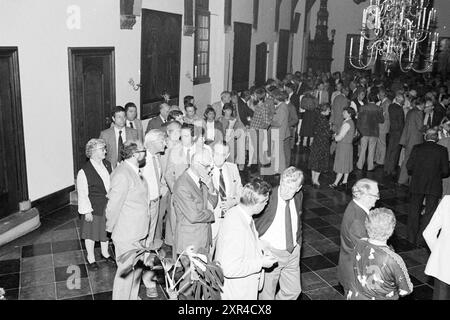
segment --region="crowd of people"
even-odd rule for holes
[[[136,247],[136,242],[151,247],[163,242],[172,248],[173,259],[179,257],[182,269],[187,270],[191,262],[183,252],[189,246],[219,262],[225,275],[222,299],[297,299],[301,293],[300,264],[304,170],[310,169],[313,188],[321,188],[320,175],[332,167],[337,176],[329,188],[347,191],[349,175],[355,170],[375,171],[376,166],[383,166],[384,173],[402,186],[408,186],[412,195],[408,220],[408,241],[432,249],[426,272],[436,278],[435,297],[449,297],[449,272],[442,265],[448,261],[443,252],[448,248],[449,220],[445,214],[450,204],[449,152],[450,144],[450,113],[447,88],[439,78],[401,77],[394,78],[363,73],[327,73],[317,74],[297,72],[286,76],[282,81],[268,79],[265,85],[240,92],[222,92],[219,101],[207,106],[197,106],[194,96],[185,96],[181,106],[170,106],[168,96],[160,105],[158,115],[150,120],[145,129],[137,116],[137,107],[131,102],[113,109],[111,127],[101,132],[99,138],[90,140],[85,147],[88,160],[77,176],[78,210],[82,217],[81,234],[86,244],[88,268],[98,269],[94,254],[94,242],[100,241],[103,257],[117,266],[112,299],[138,299],[139,287],[142,279],[148,297],[158,297],[152,265],[134,269],[124,276],[123,271],[130,266],[117,258]],[[353,198],[345,211],[342,224],[338,275],[347,299],[397,299],[412,292],[413,288],[403,260],[386,242],[395,230],[395,216],[391,210],[384,208],[373,209],[380,197],[376,180],[362,179],[351,188]],[[279,186],[273,187],[259,177],[242,185],[240,172],[247,167],[256,168],[260,176],[279,176]],[[291,167],[293,148],[310,150],[307,168]],[[116,260],[108,254],[108,232],[114,244]],[[180,286],[190,281],[186,277]]]

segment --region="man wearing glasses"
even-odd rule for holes
[[[182,254],[187,247],[193,245],[196,251],[204,254],[208,254],[212,241],[212,234],[211,225],[214,221],[214,215],[213,208],[216,207],[218,200],[218,195],[216,190],[213,185],[211,174],[213,166],[213,160],[210,152],[203,148],[197,150],[191,159],[191,165],[178,179],[175,183],[173,193],[173,202],[176,218],[175,239],[174,244],[177,254]],[[182,264],[185,269],[189,267],[189,259],[185,256],[180,259]],[[181,282],[181,288],[188,280]]]
[[[368,236],[365,226],[365,221],[370,211],[375,205],[376,201],[380,199],[378,185],[376,181],[364,178],[356,182],[352,189],[353,200],[350,202],[345,210],[341,226],[339,263],[337,269],[339,281],[343,287],[346,295],[349,289],[350,283],[353,276],[353,266],[352,253],[357,241],[362,238],[367,238]]]

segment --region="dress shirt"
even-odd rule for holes
[[[285,221],[285,217],[286,201],[281,198],[280,193],[280,188],[278,188],[278,200],[276,212],[274,219],[272,223],[268,229],[260,239],[270,243],[270,245],[276,249],[281,250],[286,250],[286,240]],[[291,216],[292,228],[292,234],[295,242],[296,237],[297,233],[298,223],[298,219],[297,212],[294,199],[291,199],[289,202]],[[296,243],[293,244],[296,245]]]
[[[368,216],[370,213],[370,209],[367,208],[355,199],[352,200],[359,206],[359,207],[365,211]]]
[[[224,180],[226,195],[228,199],[228,193],[227,191],[231,190],[230,171],[229,173],[228,167],[224,165],[220,168],[214,166],[212,171],[212,175],[213,181],[215,186],[220,186],[220,169],[222,169],[222,173]],[[219,198],[219,203],[220,201],[220,196]],[[216,189],[219,190],[219,188]]]
[[[150,201],[154,201],[159,199],[161,190],[161,166],[159,157],[147,151],[146,163],[143,169],[143,175],[146,180],[148,185],[148,189],[149,197]],[[156,162],[157,168],[154,168],[154,159]]]
[[[134,125],[133,126],[132,128],[135,129],[136,129],[136,125],[135,125],[134,121],[132,121],[126,120],[126,126],[131,128],[131,125],[130,124]]]
[[[123,131],[122,132],[121,134],[123,143],[127,142],[126,141],[126,127],[121,128],[123,129],[118,129],[114,124],[115,137],[116,143],[116,147],[118,146],[119,136],[119,131]]]
[[[429,113],[425,113],[424,120],[424,126],[427,126],[428,124],[429,117],[431,117],[431,122],[433,121],[434,113],[435,112],[431,112]]]
[[[199,184],[200,177],[199,177],[189,168],[187,171],[187,172],[191,178],[192,178],[199,189],[200,189],[200,182]]]
[[[85,174],[84,170],[80,170],[77,177],[77,184],[78,206],[78,212],[81,214],[87,214],[93,212],[93,211],[89,197],[89,191],[87,178]],[[90,161],[94,168],[101,178],[103,182],[106,192],[108,193],[110,186],[110,176],[106,168],[102,162],[99,164],[90,158],[89,162]]]

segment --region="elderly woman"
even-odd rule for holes
[[[271,188],[269,184],[256,177],[252,182],[248,183],[243,187],[241,199],[239,204],[228,211],[224,218],[217,238],[215,258],[221,265],[225,277],[222,296],[222,300],[257,300],[259,290],[264,278],[261,274],[263,268],[270,268],[277,260],[272,254],[268,253],[264,254],[259,240],[257,231],[252,217],[260,213],[264,208],[268,201]]]
[[[404,296],[409,294],[414,290],[405,264],[401,256],[392,251],[386,243],[394,231],[396,220],[394,214],[390,209],[383,208],[379,208],[371,211],[365,221],[368,237],[358,240],[353,253],[353,265],[354,275],[347,296],[347,300],[397,300],[400,296]]]
[[[425,274],[434,277],[434,287],[433,300],[450,300],[450,233],[450,195],[445,195],[434,213],[430,222],[424,231],[423,236],[431,252],[425,270]]]
[[[78,212],[84,216],[81,222],[81,238],[85,240],[85,244],[87,252],[88,267],[94,270],[99,269],[95,260],[94,247],[96,241],[100,241],[102,255],[110,264],[115,262],[110,256],[108,250],[108,240],[106,230],[105,208],[108,200],[106,196],[110,187],[111,164],[105,160],[106,150],[106,144],[104,140],[100,139],[91,139],[86,146],[86,155],[89,160],[78,173],[77,180],[78,206]]]

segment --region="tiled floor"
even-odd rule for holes
[[[68,206],[42,218],[42,225],[39,229],[0,248],[0,287],[6,289],[6,299],[62,299],[107,300],[111,299],[111,292],[116,268],[103,261],[98,246],[95,250],[100,269],[96,271],[87,270],[84,244],[79,238],[79,222],[75,207]],[[295,164],[304,171],[307,176],[304,188],[303,241],[301,256],[302,287],[303,291],[299,300],[344,300],[341,288],[336,277],[336,267],[338,260],[340,223],[346,206],[351,199],[350,192],[338,191],[325,187],[334,180],[334,175],[331,171],[321,177],[322,188],[317,190],[310,187],[309,171],[306,167],[308,151],[302,148],[296,153]],[[413,293],[404,299],[431,300],[433,280],[423,273],[428,257],[427,249],[415,247],[405,239],[408,204],[407,190],[397,188],[392,181],[385,180],[382,174],[382,169],[378,168],[373,172],[369,173],[358,171],[351,175],[350,181],[352,185],[355,180],[366,176],[379,182],[381,199],[376,205],[392,208],[397,216],[396,231],[390,242],[406,263],[415,287]],[[243,173],[243,182],[255,175],[248,170]],[[166,299],[162,287],[158,285],[159,299]],[[145,290],[142,284],[140,294],[141,299],[146,299]],[[268,177],[268,181],[276,184],[276,177]],[[163,279],[161,275],[157,280],[163,285]],[[75,274],[79,275],[79,282],[75,281]]]

